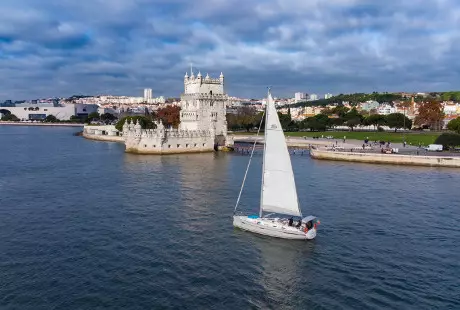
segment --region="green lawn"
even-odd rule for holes
[[[331,136],[335,139],[343,139],[344,135],[348,139],[364,140],[367,136],[370,141],[378,141],[382,140],[386,142],[398,143],[402,143],[405,136],[405,139],[408,144],[417,145],[420,143],[424,145],[432,144],[441,133],[429,132],[412,133],[376,132],[364,132],[330,131],[325,132],[286,132],[285,135],[288,136],[297,136],[301,137],[305,136],[310,137],[317,136],[321,137],[321,135],[325,136]],[[235,132],[234,134],[239,135],[256,134],[253,132],[249,133],[243,132]]]

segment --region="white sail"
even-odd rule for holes
[[[290,157],[282,127],[276,110],[274,100],[269,92],[267,103],[265,131],[265,145],[263,171],[263,178],[261,204],[261,211],[272,212],[296,216],[301,216],[294,177]]]

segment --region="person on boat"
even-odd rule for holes
[[[297,225],[296,223],[296,228],[300,228],[302,224],[302,220],[300,219],[299,218]]]
[[[307,227],[309,231],[312,227],[313,226],[312,221],[310,221],[306,223],[306,227]]]
[[[293,226],[293,217],[291,217],[288,222],[288,226]]]

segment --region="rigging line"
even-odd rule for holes
[[[233,215],[235,215],[237,209],[242,193],[246,179],[251,162],[254,152],[257,141],[255,138],[251,153],[247,168],[243,179],[242,185],[240,189],[238,197],[234,210]],[[256,137],[259,135],[262,123],[264,119],[265,113],[265,109],[262,115],[258,130]]]

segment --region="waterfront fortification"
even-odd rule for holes
[[[419,166],[442,167],[460,168],[460,157],[452,156],[443,156],[435,155],[431,156],[423,155],[405,155],[393,154],[371,153],[346,152],[338,151],[334,151],[315,149],[310,150],[311,157],[315,159],[357,162],[379,164],[408,165]]]
[[[126,152],[144,154],[172,154],[206,152],[211,152],[218,149],[225,149],[233,144],[232,138],[227,136],[226,107],[229,98],[224,92],[224,77],[222,73],[217,79],[210,78],[208,74],[204,78],[199,72],[196,78],[192,71],[189,77],[187,73],[184,78],[184,86],[185,90],[181,97],[180,123],[179,128],[166,128],[161,121],[155,121],[156,129],[143,129],[138,122],[125,122],[121,133],[113,126],[105,128],[92,126],[85,126],[83,136],[89,139],[108,141],[125,142]]]

